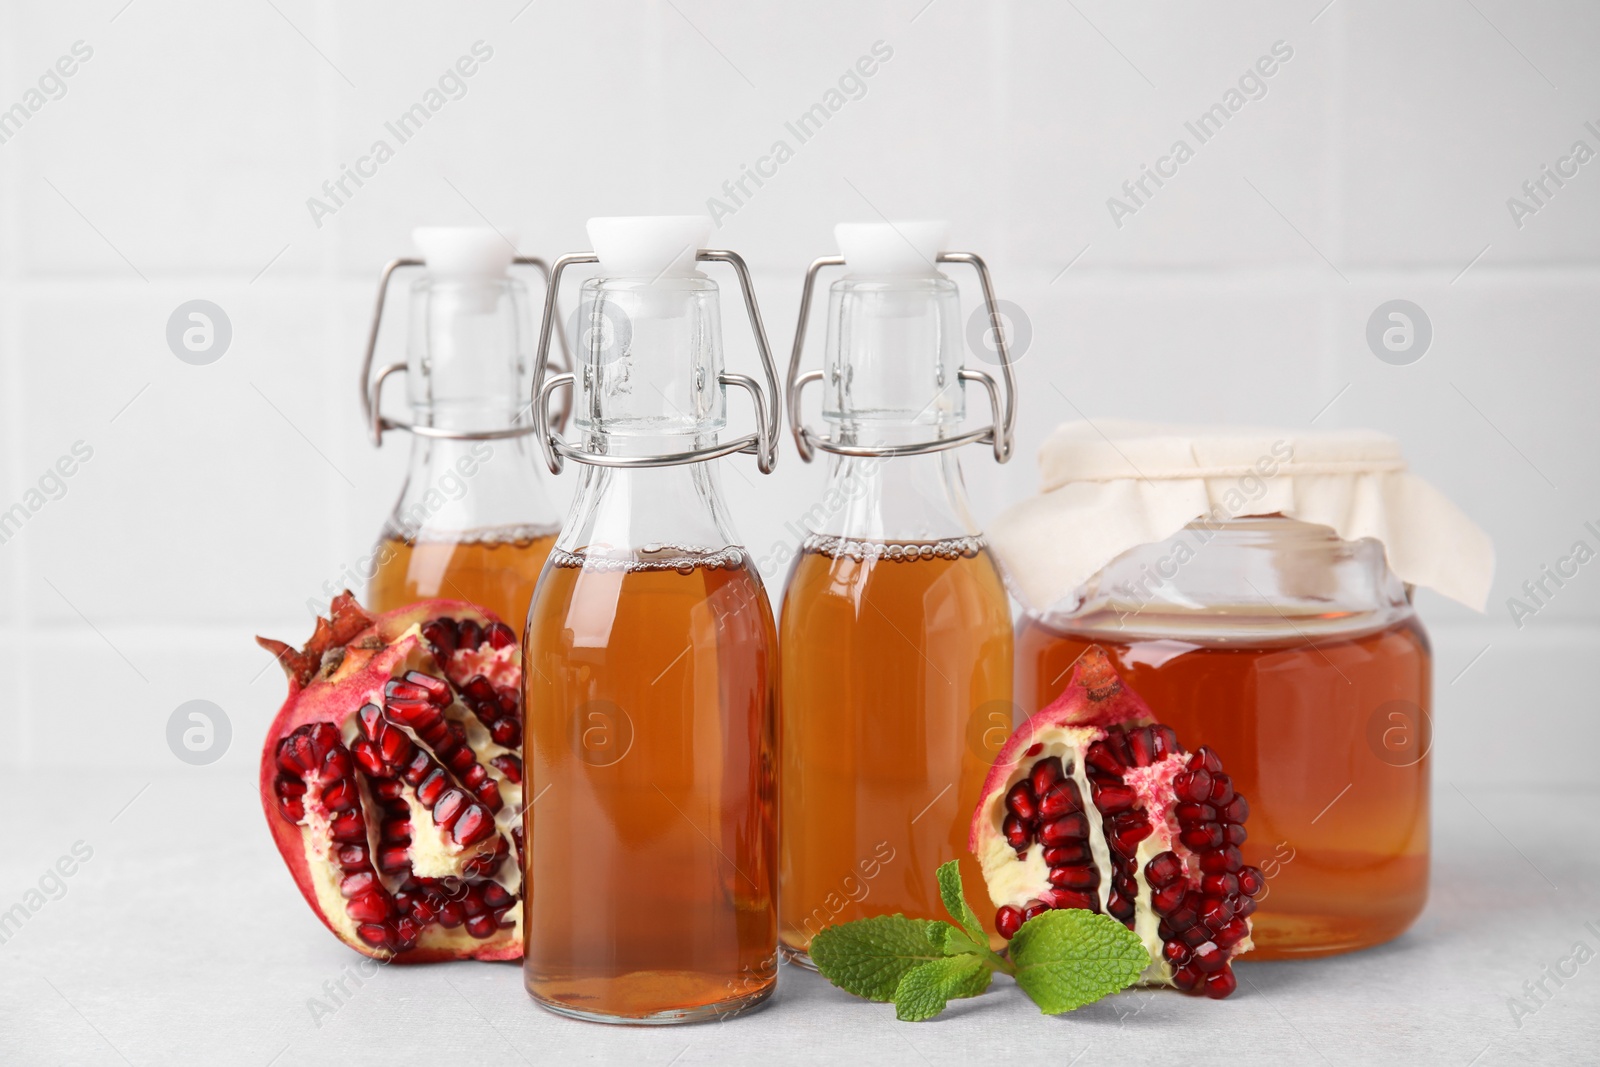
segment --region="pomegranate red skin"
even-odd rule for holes
[[[278,774],[276,755],[279,743],[297,728],[315,722],[331,722],[337,727],[369,701],[379,700],[396,667],[424,645],[419,634],[405,632],[423,621],[442,616],[477,619],[485,628],[500,620],[466,601],[429,599],[373,617],[362,609],[347,592],[333,602],[329,620],[319,619],[317,631],[304,654],[281,642],[259,637],[257,642],[278,657],[288,676],[289,694],[266,732],[258,783],[265,816],[275,844],[307,904],[330,931],[359,952],[395,963],[426,963],[468,958],[490,961],[520,960],[523,952],[520,943],[479,942],[469,953],[419,947],[390,956],[381,955],[337,929],[327,918],[316,896],[299,826],[287,822],[278,812],[274,782]],[[320,654],[321,664],[312,663]]]

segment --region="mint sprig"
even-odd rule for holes
[[[895,1003],[897,1019],[918,1022],[940,1015],[950,999],[972,998],[988,990],[994,972],[1009,974],[1045,1014],[1060,1014],[1132,985],[1151,960],[1136,934],[1108,916],[1081,910],[1049,911],[1026,922],[1009,945],[1009,959],[992,951],[978,918],[965,900],[957,862],[942,864],[937,873],[942,903],[955,923],[907,918],[903,915],[879,916],[826,927],[812,939],[809,954],[821,973],[837,986],[861,998]]]

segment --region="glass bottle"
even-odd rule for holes
[[[738,451],[755,452],[765,473],[776,454],[776,380],[743,264],[733,253],[705,250],[710,220],[690,216],[589,220],[595,252],[564,257],[555,266],[551,294],[568,263],[599,261],[601,273],[583,286],[576,375],[540,376],[538,411],[557,388],[573,387],[578,446],[541,434],[552,471],[570,457],[582,466],[573,506],[534,595],[525,644],[525,756],[531,801],[526,810],[526,987],[539,1004],[559,1013],[597,1021],[667,1023],[726,1016],[765,1000],[776,984],[776,633],[764,588],[729,519],[711,459]],[[756,381],[723,370],[718,286],[695,267],[712,258],[735,264],[766,369],[770,407]],[[728,383],[744,386],[756,402],[758,433],[722,444]],[[554,298],[549,296],[540,353],[547,349]]]
[[[844,256],[817,260],[808,276],[790,372],[790,417],[803,457],[815,448],[830,452],[827,490],[802,519],[807,535],[791,568],[782,608],[783,739],[780,938],[786,956],[808,967],[810,939],[825,925],[896,912],[919,918],[944,917],[933,872],[943,862],[959,858],[970,897],[982,898],[982,877],[967,847],[968,826],[986,773],[1011,730],[1013,649],[1010,607],[1001,576],[969,508],[956,445],[990,442],[1002,463],[1009,455],[1014,392],[1002,342],[997,348],[1008,394],[1003,416],[998,387],[987,374],[962,368],[959,290],[934,264],[963,261],[977,266],[993,313],[986,270],[975,255],[943,252],[945,227],[938,223],[840,225],[836,232]],[[819,267],[843,263],[850,272],[830,287],[824,371],[798,374],[811,283]],[[965,382],[986,384],[996,425],[963,434]],[[826,437],[803,428],[798,410],[800,388],[822,380]]]
[[[1116,558],[1073,594],[1043,613],[1025,615],[1018,625],[1017,698],[1024,708],[1042,707],[1060,693],[1073,662],[1092,643],[1106,649],[1117,670],[1182,738],[1199,738],[1216,751],[1251,808],[1243,859],[1268,876],[1253,922],[1254,960],[1305,957],[1351,951],[1393,939],[1411,925],[1426,903],[1429,882],[1431,650],[1406,586],[1391,572],[1377,540],[1343,541],[1330,529],[1276,515],[1195,522],[1165,541],[1138,547]]]
[[[533,429],[527,401],[531,386],[527,296],[523,283],[508,274],[513,261],[545,268],[541,260],[514,258],[511,246],[494,229],[469,227],[423,227],[413,232],[423,260],[397,260],[385,269],[363,383],[363,400],[378,443],[385,428],[409,429],[413,435],[410,462],[400,496],[380,534],[367,600],[378,612],[433,597],[466,600],[489,610],[520,632],[535,583],[556,537],[558,519],[530,456],[526,439]],[[407,363],[384,367],[368,387],[371,355],[389,276],[398,266],[421,266],[426,270],[411,286]],[[405,370],[413,421],[408,425],[377,416],[379,390],[386,375]]]

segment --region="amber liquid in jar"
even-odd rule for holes
[[[763,998],[776,983],[776,638],[773,617],[757,574],[739,548],[702,555],[668,547],[618,559],[554,552],[530,613],[525,655],[526,881],[526,986],[533,996],[557,1012],[642,1021],[674,1021],[718,1015]]]
[[[368,588],[369,607],[375,611],[386,611],[425,599],[440,598],[464,600],[487,609],[521,634],[536,582],[558,534],[554,529],[518,526],[466,533],[458,541],[428,536],[409,538],[387,530],[378,547],[378,565]]]
[[[780,938],[787,956],[807,966],[809,941],[823,926],[898,912],[917,918],[945,918],[933,873],[940,863],[959,858],[969,899],[983,899],[983,878],[967,847],[969,823],[990,765],[1011,730],[1012,642],[1010,607],[997,568],[980,538],[966,537],[935,542],[886,544],[813,535],[792,567],[782,614],[783,827]]]
[[[1243,861],[1262,869],[1268,880],[1253,921],[1254,959],[1297,958],[1346,952],[1391,940],[1409,926],[1425,905],[1428,888],[1430,737],[1425,710],[1431,707],[1431,653],[1427,637],[1412,614],[1391,626],[1350,633],[1319,633],[1315,616],[1273,626],[1289,636],[1233,639],[1118,639],[1115,630],[1064,631],[1029,617],[1018,626],[1018,702],[1031,713],[1059,695],[1078,656],[1093,643],[1106,649],[1120,673],[1191,750],[1204,742],[1217,752],[1235,787],[1251,804]]]

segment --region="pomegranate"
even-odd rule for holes
[[[1009,940],[1027,919],[1054,908],[1082,908],[1111,915],[1142,937],[1152,961],[1140,982],[1172,985],[1186,992],[1222,998],[1236,987],[1229,961],[1252,947],[1249,918],[1265,881],[1259,869],[1243,865],[1239,847],[1246,839],[1247,800],[1234,791],[1217,755],[1205,746],[1187,754],[1172,729],[1155,721],[1149,706],[1121,681],[1103,650],[1092,646],[1079,660],[1064,694],[1021,726],[1004,747],[988,777],[971,826],[969,847],[980,862],[1001,934]]]
[[[373,617],[347,591],[337,598],[303,650],[258,637],[289,675],[289,695],[268,731],[260,771],[261,796],[273,838],[307,902],[337,937],[368,956],[401,963],[464,958],[507,960],[521,957],[521,656],[516,636],[503,622],[462,601],[431,600]]]

